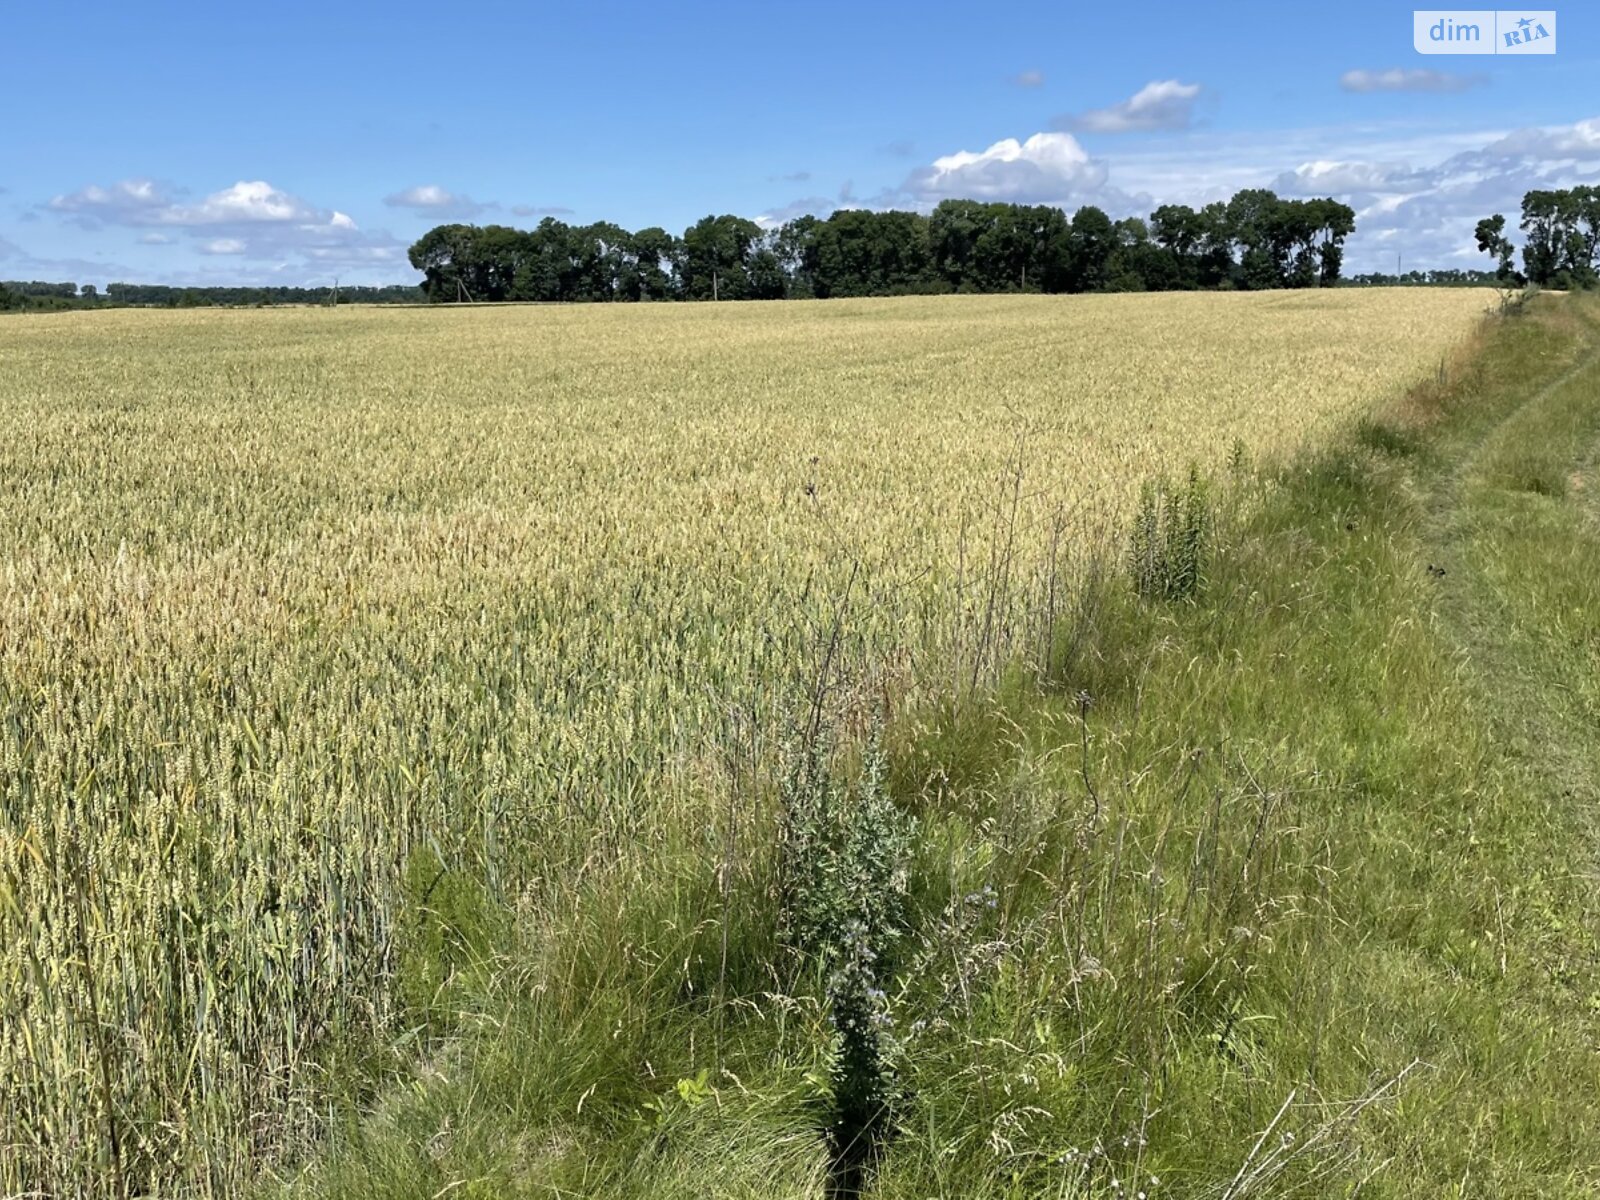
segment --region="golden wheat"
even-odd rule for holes
[[[663,822],[691,823],[708,787],[702,764],[732,706],[769,713],[809,654],[816,628],[852,573],[873,582],[852,634],[875,653],[938,656],[963,626],[987,621],[994,656],[1020,653],[1020,599],[993,613],[997,566],[1029,597],[1068,542],[1119,518],[1145,478],[1193,460],[1216,469],[1238,438],[1256,453],[1283,453],[1431,370],[1486,302],[1471,291],[1421,291],[1097,298],[960,298],[769,305],[69,314],[0,323],[0,1193],[133,1194],[158,1187],[233,1195],[263,1157],[315,1130],[320,1071],[334,1052],[388,1031],[397,881],[413,845],[474,866],[502,896],[605,855],[647,857]]]

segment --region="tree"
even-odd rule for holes
[[[1491,255],[1496,263],[1495,278],[1503,283],[1514,283],[1517,275],[1513,265],[1515,248],[1505,233],[1506,218],[1501,213],[1478,221],[1475,231],[1476,244],[1479,251]]]
[[[1312,202],[1321,207],[1319,256],[1320,264],[1318,283],[1321,287],[1336,286],[1341,276],[1343,247],[1344,240],[1355,230],[1355,210],[1348,205],[1329,199]]]
[[[749,293],[748,265],[752,247],[760,236],[760,228],[747,219],[729,215],[704,217],[683,234],[680,273],[684,294],[691,299],[737,299]]]
[[[809,214],[804,214],[781,226],[772,241],[772,248],[787,278],[787,294],[793,298],[810,298],[816,295],[815,284],[817,232],[821,224],[818,218]]]
[[[608,222],[598,222],[593,225],[571,228],[567,245],[571,263],[571,286],[570,299],[608,302],[623,298],[624,290],[629,287],[636,260],[632,236],[620,227]]]
[[[476,232],[470,225],[448,224],[429,229],[409,250],[408,258],[413,268],[423,272],[425,277],[423,288],[430,301],[454,301],[460,298],[465,268],[472,255],[471,245]]]
[[[1524,235],[1522,253],[1525,280],[1541,286],[1565,287],[1590,287],[1600,283],[1600,189],[1586,185],[1561,190],[1529,190],[1522,199],[1520,227]],[[1505,231],[1506,220],[1501,213],[1481,220],[1474,231],[1478,249],[1496,259],[1496,279],[1505,284],[1519,279],[1513,268],[1514,250]]]
[[[1102,209],[1086,205],[1071,219],[1057,207],[946,199],[928,216],[905,211],[837,210],[825,220],[806,214],[772,230],[731,214],[706,216],[676,238],[657,226],[632,233],[608,221],[574,228],[548,216],[530,231],[503,226],[440,225],[410,247],[410,260],[424,275],[423,294],[435,303],[467,300],[576,301],[781,298],[888,295],[915,292],[1062,292],[1188,288],[1330,286],[1340,281],[1343,240],[1354,230],[1354,210],[1331,199],[1283,200],[1266,189],[1249,189],[1197,211],[1182,205],[1162,205],[1147,220],[1128,216],[1114,223]],[[1592,271],[1600,234],[1600,188],[1560,193],[1543,238],[1566,277]],[[181,294],[114,284],[109,293],[115,303],[178,303]],[[23,293],[29,304],[44,296],[76,285],[28,284]],[[238,289],[207,289],[226,303],[244,302]],[[380,289],[389,299],[410,299],[404,288]],[[269,302],[283,302],[294,289],[278,288]],[[1544,220],[1536,202],[1529,220]]]
[[[976,257],[976,244],[992,223],[994,206],[971,200],[944,200],[937,206],[929,219],[928,241],[932,265],[941,278],[955,291],[979,290],[979,273]]]
[[[1197,253],[1197,286],[1204,288],[1219,288],[1231,286],[1236,270],[1234,255],[1235,235],[1229,214],[1229,206],[1217,200],[1205,206],[1199,213],[1201,232]]]
[[[1279,198],[1269,189],[1245,189],[1235,194],[1226,208],[1227,223],[1234,241],[1240,248],[1236,279],[1240,286],[1250,289],[1266,289],[1281,286],[1285,275],[1285,233]]]
[[[1115,223],[1116,245],[1109,268],[1108,290],[1121,292],[1164,289],[1171,286],[1171,259],[1152,241],[1147,223],[1136,217],[1128,217]]]
[[[915,213],[892,211],[840,210],[811,228],[809,243],[810,284],[816,297],[882,295],[924,290],[930,278],[930,265],[926,221]]]
[[[1171,261],[1170,276],[1174,288],[1192,288],[1198,285],[1200,270],[1198,252],[1206,233],[1207,223],[1202,214],[1187,206],[1170,204],[1158,207],[1151,215],[1150,234],[1156,244],[1167,253]]]
[[[1600,186],[1585,185],[1571,189],[1577,263],[1576,267],[1584,286],[1593,286],[1600,281]]]
[[[777,254],[769,244],[763,244],[753,252],[748,270],[750,298],[767,300],[784,299],[787,294],[787,278]]]
[[[1523,200],[1521,228],[1525,236],[1523,254],[1525,271],[1529,280],[1542,286],[1556,284],[1558,273],[1563,267],[1566,247],[1563,227],[1562,192],[1535,190],[1526,193]]]
[[[647,300],[663,300],[673,297],[675,284],[674,277],[675,265],[681,251],[680,240],[659,227],[648,227],[632,235],[639,288],[639,298]]]
[[[1117,233],[1108,215],[1096,206],[1084,206],[1072,217],[1068,239],[1069,255],[1069,291],[1086,292],[1104,290],[1109,279],[1111,260],[1118,244]]]

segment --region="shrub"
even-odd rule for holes
[[[1185,485],[1176,489],[1163,479],[1145,486],[1134,518],[1130,539],[1130,571],[1134,589],[1142,598],[1176,600],[1193,598],[1201,588],[1212,523],[1210,502],[1196,468],[1191,466]]]

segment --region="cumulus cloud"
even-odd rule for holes
[[[1123,208],[1128,198],[1108,186],[1106,164],[1090,157],[1072,135],[1064,132],[1039,132],[1020,142],[1014,138],[999,140],[981,152],[961,151],[935,159],[931,165],[913,171],[899,190],[920,203],[934,203],[947,197],[1057,205],[1073,209],[1089,202]]]
[[[819,196],[811,196],[798,199],[787,204],[760,213],[751,219],[760,227],[767,230],[775,229],[798,217],[808,215],[824,217],[842,206],[836,200]]]
[[[161,186],[149,179],[130,179],[104,187],[92,184],[72,193],[56,195],[45,205],[49,210],[78,217],[78,224],[96,227],[103,222],[123,224],[141,224],[172,208],[172,202]]]
[[[1600,159],[1600,118],[1590,118],[1568,126],[1552,128],[1533,128],[1518,130],[1491,144],[1487,149],[1490,154],[1505,157],[1523,157],[1548,160],[1559,159],[1584,160]]]
[[[926,211],[947,198],[1055,205],[1071,211],[1091,203],[1121,214],[1133,211],[1150,198],[1146,195],[1130,195],[1108,183],[1106,164],[1089,156],[1071,134],[1058,132],[1038,132],[1023,141],[1007,137],[980,151],[958,150],[910,172],[902,183],[858,198],[852,182],[845,181],[834,196],[812,194],[761,212],[752,218],[763,228],[774,228],[802,215],[824,216],[841,209],[910,209]]]
[[[1417,174],[1407,164],[1378,162],[1317,160],[1304,163],[1292,170],[1279,175],[1272,183],[1273,190],[1292,196],[1323,195],[1403,189],[1408,186],[1425,186],[1426,178]]]
[[[329,215],[264,181],[241,181],[189,205],[176,200],[160,185],[148,179],[131,179],[105,187],[90,185],[78,191],[53,197],[45,207],[56,212],[75,216],[96,223],[148,226],[205,227],[296,223],[316,224],[329,220]]]
[[[389,207],[409,209],[435,217],[471,217],[496,206],[491,203],[479,203],[468,195],[451,192],[435,183],[410,187],[384,197],[383,203]]]
[[[1288,195],[1333,195],[1356,208],[1357,229],[1349,244],[1347,260],[1352,270],[1393,269],[1398,252],[1409,266],[1485,266],[1487,261],[1477,250],[1472,231],[1478,219],[1499,211],[1516,223],[1522,197],[1528,190],[1561,188],[1600,181],[1600,118],[1561,127],[1518,131],[1508,135],[1485,135],[1477,148],[1458,151],[1428,165],[1414,166],[1390,160],[1333,159],[1308,161],[1274,179],[1273,187]]]
[[[208,196],[195,206],[175,205],[157,212],[162,223],[200,226],[269,223],[315,223],[323,219],[311,205],[260,180],[240,182]]]
[[[1056,123],[1058,128],[1078,132],[1113,134],[1130,132],[1184,130],[1193,126],[1195,104],[1203,92],[1201,85],[1184,83],[1177,80],[1152,81],[1129,99],[1108,107],[1060,117]]]
[[[296,259],[357,266],[381,263],[404,265],[403,244],[384,232],[366,233],[342,210],[321,208],[263,180],[241,181],[191,202],[169,186],[144,178],[135,178],[104,186],[91,184],[75,192],[56,195],[43,208],[91,230],[114,224],[147,230],[139,240],[150,245],[172,244],[178,235],[190,239],[194,251],[207,256],[234,256],[283,264]]]
[[[1451,93],[1461,92],[1489,83],[1488,77],[1480,73],[1460,74],[1421,68],[1392,68],[1384,70],[1355,69],[1345,72],[1339,80],[1342,90],[1355,93],[1394,92]]]
[[[384,204],[395,207],[427,208],[432,209],[453,207],[458,202],[458,198],[448,191],[436,185],[418,185],[392,194],[384,198]]]
[[[1034,88],[1044,85],[1045,77],[1042,71],[1035,69],[1023,70],[1012,78],[1011,82],[1017,86],[1024,88]]]

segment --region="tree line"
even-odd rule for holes
[[[418,303],[424,298],[416,285],[349,286],[341,287],[226,287],[222,286],[190,287],[112,283],[102,292],[95,285],[70,282],[0,281],[0,311],[49,311],[111,307],[257,307],[277,305],[326,305],[335,302],[369,304]]]
[[[1369,287],[1494,287],[1498,281],[1497,273],[1492,270],[1450,268],[1440,269],[1412,270],[1402,273],[1371,272],[1354,275],[1342,281],[1345,286]]]
[[[1526,193],[1521,204],[1522,271],[1515,268],[1516,248],[1506,232],[1506,216],[1497,213],[1478,222],[1475,232],[1477,247],[1495,260],[1495,277],[1498,282],[1516,285],[1530,284],[1561,289],[1600,286],[1600,187],[1579,186],[1561,190],[1533,190]]]
[[[931,212],[840,210],[827,217],[801,216],[773,229],[730,214],[707,216],[677,236],[656,225],[633,233],[608,221],[578,226],[545,217],[533,230],[448,223],[431,229],[409,249],[410,263],[424,274],[423,291],[431,302],[524,301],[630,301],[816,298],[964,292],[1073,292],[1316,287],[1340,282],[1344,241],[1354,229],[1354,210],[1332,199],[1290,200],[1264,189],[1249,189],[1202,208],[1165,204],[1145,218],[1112,219],[1100,208],[1086,205],[1070,217],[1058,207],[946,199]]]

